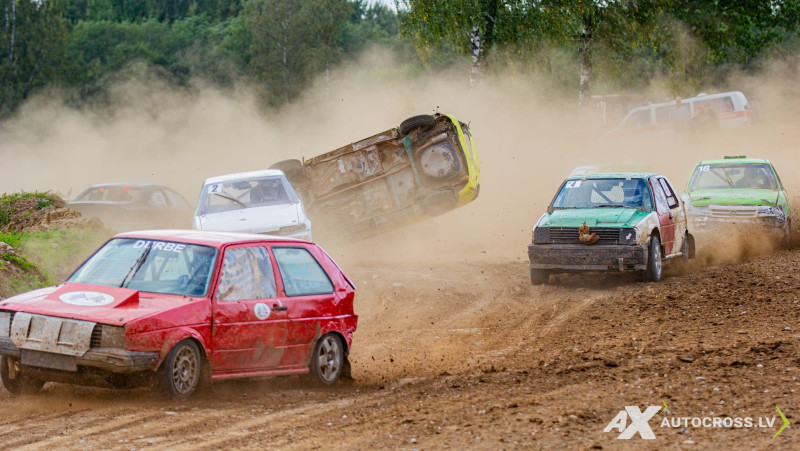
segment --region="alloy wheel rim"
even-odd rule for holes
[[[321,378],[327,382],[331,382],[335,380],[341,366],[341,349],[337,339],[333,337],[326,337],[321,344],[318,356],[318,366]]]
[[[654,245],[654,264],[655,274],[656,278],[660,277],[662,269],[662,262],[661,257],[660,246],[656,245],[655,247]]]
[[[197,375],[197,358],[192,349],[188,346],[184,346],[177,353],[174,361],[172,375],[173,385],[176,391],[180,394],[186,394],[193,390]]]

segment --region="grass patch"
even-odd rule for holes
[[[35,209],[39,210],[52,205],[57,205],[63,203],[63,199],[59,195],[49,191],[43,192],[27,192],[23,191],[18,193],[0,195],[0,226],[4,226],[10,223],[15,212],[13,205],[17,201],[30,198],[36,199]]]
[[[26,254],[34,256],[30,259],[35,262],[42,273],[53,283],[61,282],[67,276],[94,251],[112,235],[112,231],[104,230],[51,229],[27,234],[23,237],[20,247]]]
[[[0,232],[0,242],[4,242],[15,248],[19,247],[24,239],[24,235],[22,233],[14,232]]]

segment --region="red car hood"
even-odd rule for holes
[[[61,285],[40,289],[9,298],[0,303],[0,309],[83,320],[114,325],[122,325],[136,319],[186,304],[189,299],[183,296],[146,293],[140,296],[140,292],[132,289],[68,282]]]

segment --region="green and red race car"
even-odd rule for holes
[[[735,232],[747,238],[772,240],[787,247],[791,241],[791,214],[786,191],[774,167],[768,160],[733,156],[722,159],[702,161],[696,165],[689,181],[683,197],[687,212],[688,226],[694,233],[709,236]]]

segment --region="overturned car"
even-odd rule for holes
[[[471,202],[478,196],[480,187],[479,168],[475,144],[468,126],[451,115],[438,114],[414,116],[402,122],[399,126],[307,160],[286,160],[271,166],[283,171],[300,194],[312,219],[328,230],[359,236],[397,227],[446,212]]]
[[[654,173],[612,173],[569,176],[562,184],[546,212],[533,228],[532,243],[528,245],[531,284],[547,283],[551,274],[563,272],[608,271],[639,271],[646,280],[656,281],[661,280],[664,260],[679,258],[685,263],[694,253],[694,239],[687,229],[683,206],[669,181],[662,175]]]

